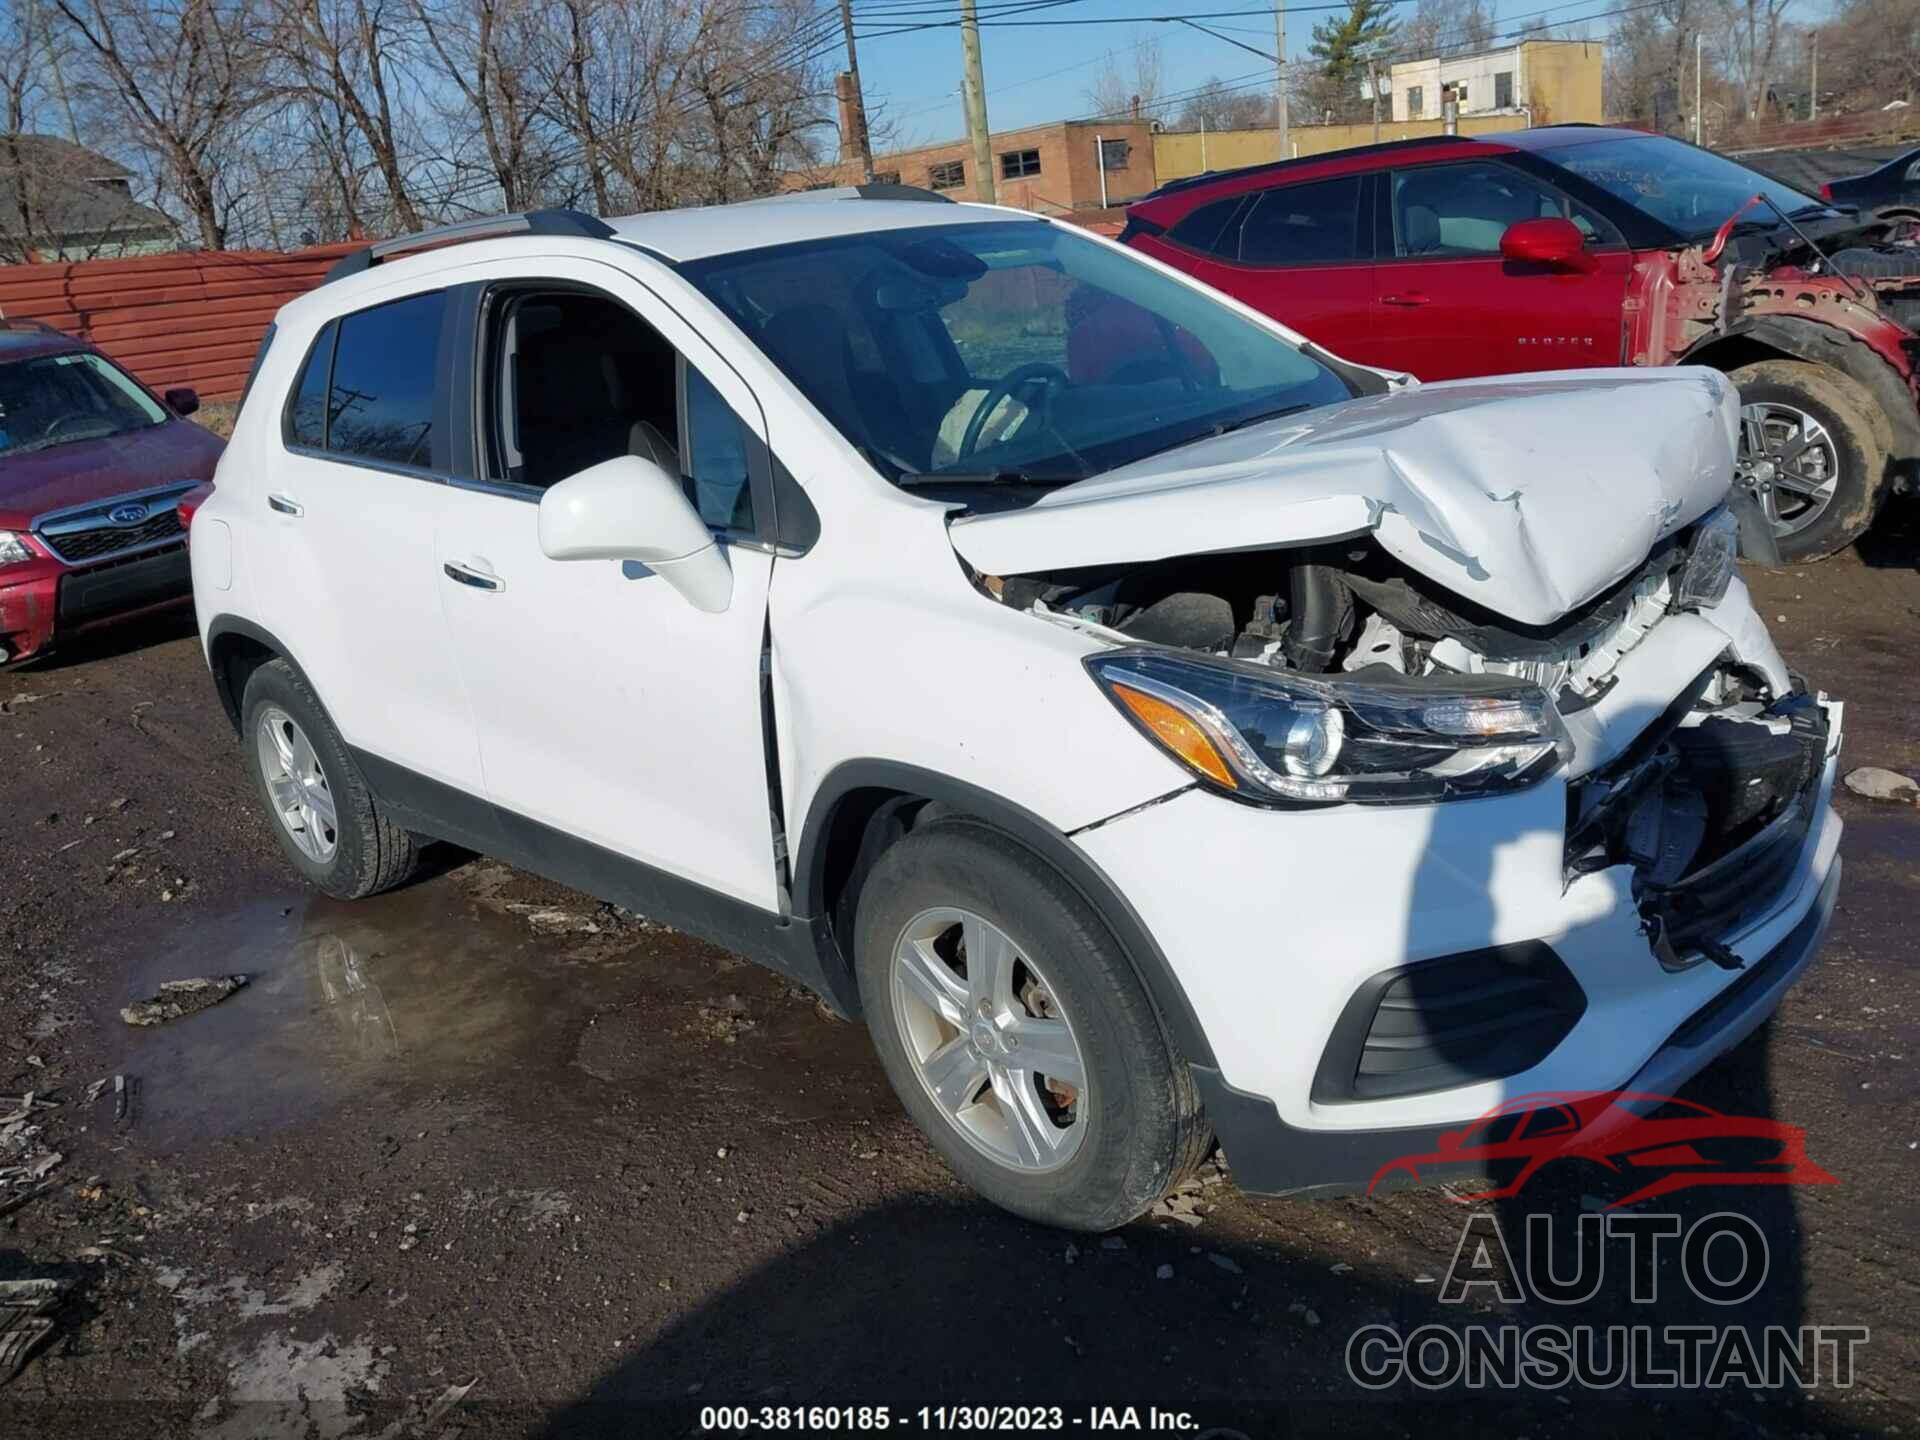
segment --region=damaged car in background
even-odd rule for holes
[[[1842,709],[1787,672],[1733,565],[1740,534],[1767,517],[1729,504],[1741,416],[1734,385],[1712,370],[1604,370],[1425,385],[1349,363],[1166,267],[1068,225],[877,188],[603,222],[553,211],[376,251],[282,313],[191,547],[207,657],[283,849],[305,879],[347,898],[399,884],[433,835],[496,854],[762,960],[865,1021],[899,1099],[957,1173],[995,1203],[1050,1224],[1101,1231],[1140,1215],[1219,1143],[1244,1189],[1286,1193],[1363,1189],[1381,1164],[1523,1092],[1673,1089],[1763,1022],[1815,954],[1837,894],[1839,822],[1830,807]],[[339,565],[331,509],[359,534],[369,504],[385,516],[363,574]],[[340,418],[310,397],[385,381],[379,414]]]
[[[1855,200],[1819,200],[1727,157],[1666,136],[1613,127],[1563,124],[1489,136],[1432,136],[1176,180],[1130,207],[1122,240],[1274,316],[1348,358],[1409,371],[1428,381],[1582,367],[1707,365],[1732,377],[1744,400],[1737,476],[1770,519],[1774,544],[1750,558],[1802,561],[1829,555],[1862,535],[1889,494],[1911,486],[1920,463],[1920,214],[1909,208],[1843,210]]]

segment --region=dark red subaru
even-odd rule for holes
[[[60,636],[141,611],[190,599],[186,530],[179,507],[183,497],[211,478],[225,442],[183,417],[199,408],[196,392],[181,387],[159,398],[94,346],[34,323],[0,320],[0,667],[45,655]]]
[[[1781,557],[1795,561],[1829,554],[1864,532],[1887,493],[1910,483],[1920,462],[1920,232],[1912,211],[1847,212],[1721,156],[1669,137],[1599,126],[1555,126],[1478,138],[1444,136],[1386,144],[1175,181],[1130,207],[1123,242],[1197,277],[1350,359],[1436,381],[1479,375],[1583,367],[1703,364],[1729,373],[1741,387],[1744,423],[1738,470],[1771,521]]]

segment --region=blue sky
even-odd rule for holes
[[[1275,42],[1271,9],[1260,10],[1254,0],[1071,0],[1067,4],[1006,18],[1033,21],[1053,19],[1102,22],[1097,24],[1044,25],[982,24],[982,46],[990,125],[997,131],[1087,113],[1085,90],[1101,72],[1107,51],[1113,51],[1122,74],[1131,74],[1134,47],[1157,38],[1161,48],[1163,94],[1190,89],[1215,74],[1228,81],[1257,80],[1272,69],[1262,58],[1183,25],[1155,22],[1145,17],[1170,13],[1246,12],[1202,22],[1270,54]],[[951,26],[890,34],[879,33],[904,25],[958,16],[957,0],[853,0],[862,74],[869,107],[895,126],[901,146],[957,138],[965,133],[959,98],[961,47],[959,31]],[[1305,0],[1288,8],[1288,57],[1305,58],[1313,24],[1327,18],[1329,0]],[[1495,0],[1495,16],[1532,15],[1554,0]],[[1585,4],[1560,6],[1555,15],[1571,18],[1612,8],[1619,0],[1592,0]],[[1612,22],[1601,20],[1588,27],[1597,36]],[[825,57],[831,65],[844,58],[837,53]],[[1395,7],[1410,16],[1411,2]]]

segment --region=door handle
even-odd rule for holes
[[[304,506],[289,496],[278,493],[268,493],[267,500],[269,507],[276,512],[295,517],[304,516]]]
[[[491,593],[502,592],[505,587],[504,581],[496,576],[448,561],[442,567],[447,578],[468,587]]]
[[[1395,293],[1385,294],[1380,297],[1382,304],[1404,307],[1416,307],[1428,304],[1430,298],[1423,293],[1417,292]]]

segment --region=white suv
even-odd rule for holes
[[[502,857],[763,961],[865,1021],[900,1099],[955,1170],[992,1201],[1048,1223],[1101,1230],[1141,1213],[1219,1138],[1244,1189],[1285,1193],[1353,1189],[1520,1094],[1620,1088],[1666,1093],[1762,1022],[1815,953],[1839,882],[1832,788],[1840,709],[1791,679],[1733,570],[1736,397],[1714,372],[1598,370],[1430,385],[1348,364],[1181,274],[1066,223],[880,187],[614,220],[547,211],[375,247],[279,314],[190,546],[205,653],[288,858],[325,893],[361,897],[402,882],[430,836]]]

